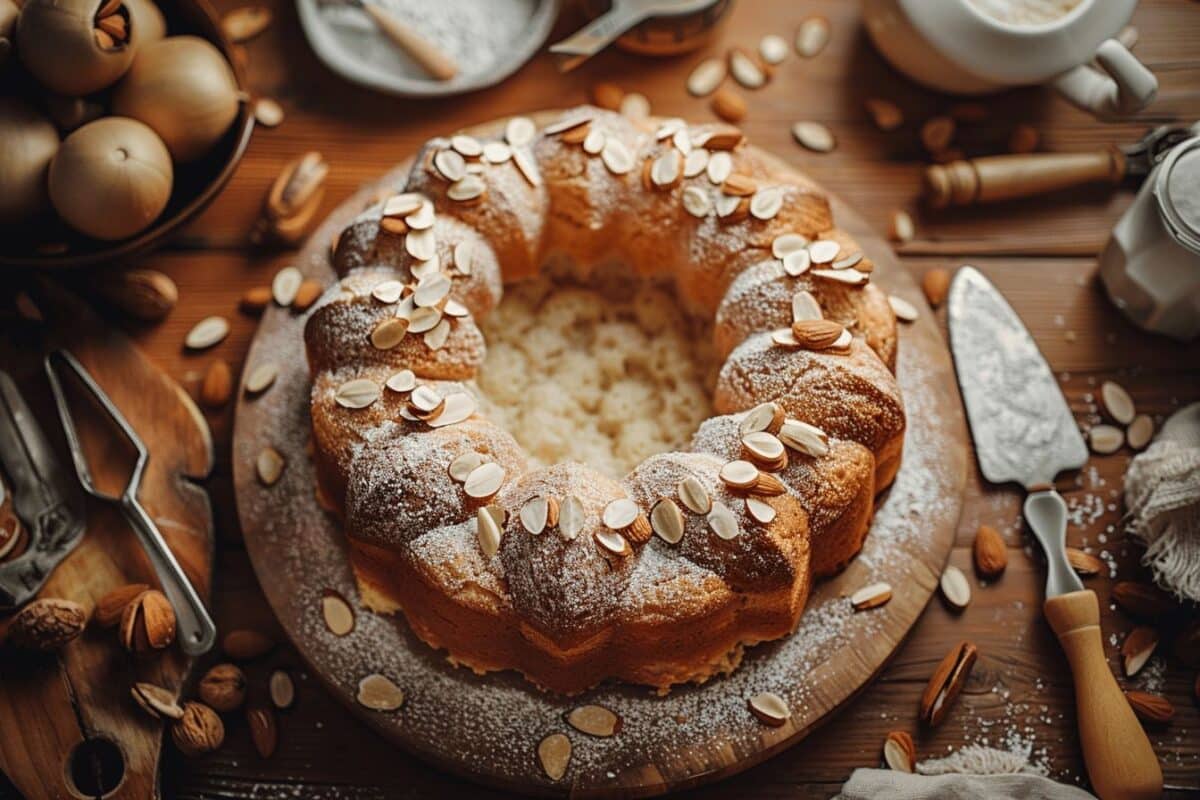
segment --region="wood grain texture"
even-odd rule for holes
[[[788,59],[765,90],[745,94],[751,110],[745,126],[755,143],[782,155],[849,202],[877,229],[884,230],[892,209],[907,209],[917,222],[917,239],[899,250],[911,274],[973,262],[1002,291],[1033,333],[1081,422],[1093,420],[1096,388],[1106,378],[1120,381],[1155,419],[1200,396],[1197,349],[1141,333],[1111,308],[1095,275],[1095,256],[1133,195],[1127,187],[1090,187],[1043,198],[935,213],[920,203],[919,186],[926,162],[916,134],[921,122],[955,102],[907,82],[887,68],[860,31],[856,4],[839,0],[748,0],[737,4],[710,54],[735,44],[752,48],[763,33],[789,34],[803,17],[817,12],[832,20],[834,35],[828,50],[815,60]],[[321,149],[332,165],[325,214],[359,186],[436,134],[483,119],[584,100],[592,83],[606,79],[647,94],[658,112],[707,119],[707,104],[684,93],[683,78],[701,56],[655,61],[609,51],[568,76],[559,76],[544,54],[493,90],[452,99],[408,103],[347,86],[323,68],[306,46],[290,3],[267,0],[277,23],[245,47],[252,90],[279,98],[289,117],[278,129],[257,131],[247,156],[227,190],[172,248],[149,257],[143,265],[166,271],[180,286],[182,304],[162,324],[150,327],[113,317],[158,365],[193,393],[210,359],[225,358],[239,371],[257,322],[236,312],[236,297],[247,287],[266,284],[295,254],[251,249],[245,244],[263,196],[281,165],[309,148]],[[983,486],[974,468],[968,468],[966,498],[951,562],[968,572],[975,597],[962,615],[930,602],[915,630],[877,680],[816,735],[741,775],[689,793],[698,798],[828,798],[856,767],[878,766],[883,738],[892,728],[910,731],[922,759],[973,743],[1030,745],[1033,757],[1068,783],[1086,783],[1075,726],[1075,701],[1064,655],[1040,612],[1044,576],[1040,557],[1020,523],[1020,496],[1014,489]],[[426,766],[358,723],[321,687],[291,648],[281,648],[249,671],[258,688],[275,665],[295,669],[300,699],[281,719],[280,749],[270,761],[256,756],[243,723],[230,717],[228,746],[206,759],[184,760],[168,747],[164,794],[181,800],[323,798],[493,797],[499,795]],[[1001,153],[1012,126],[1025,121],[1040,130],[1044,151],[1087,152],[1136,138],[1150,124],[1200,116],[1200,5],[1182,0],[1142,0],[1133,20],[1141,35],[1135,51],[1160,77],[1160,99],[1134,121],[1101,125],[1041,89],[1013,90],[987,100],[990,118],[959,133],[967,156]],[[1105,655],[1123,688],[1154,687],[1170,699],[1178,713],[1171,725],[1150,732],[1172,798],[1195,797],[1200,788],[1200,711],[1191,696],[1195,673],[1163,646],[1153,660],[1160,668],[1131,680],[1121,676],[1118,646],[1135,622],[1114,607],[1109,594],[1114,579],[1145,579],[1139,548],[1122,533],[1120,486],[1131,452],[1093,458],[1081,474],[1060,479],[1058,488],[1074,511],[1068,543],[1112,556],[1113,571],[1085,582],[1099,594]],[[205,412],[214,432],[216,463],[210,487],[220,542],[215,616],[221,626],[276,628],[241,545],[229,470],[231,408]],[[929,674],[950,646],[963,637],[976,642],[982,654],[966,690],[944,724],[933,732],[916,729],[917,700]],[[1009,545],[1009,567],[1002,579],[984,585],[972,573],[970,545],[981,521],[999,528]],[[231,318],[231,336],[207,354],[187,354],[180,345],[189,327],[211,313]],[[790,141],[789,124],[804,117],[830,124],[840,144],[827,156],[803,152]],[[900,103],[907,121],[896,134],[879,133],[861,107],[863,98],[878,95]],[[217,0],[222,11],[241,5],[241,0]]]
[[[69,348],[121,410],[151,451],[139,496],[202,597],[210,596],[213,552],[212,519],[206,493],[195,482],[209,476],[213,455],[209,429],[188,395],[135,348],[128,338],[107,326],[78,299],[45,280],[31,290],[47,321],[34,326],[7,320],[0,346],[6,368],[13,369],[31,407],[38,410],[44,430],[56,441],[62,441],[41,364],[42,354],[54,348]],[[7,651],[0,663],[0,766],[28,800],[69,797],[66,763],[75,746],[90,738],[108,739],[121,747],[126,775],[112,797],[139,800],[157,795],[161,726],[137,708],[128,694],[133,681],[146,680],[177,691],[185,679],[192,661],[175,647],[156,657],[134,659],[120,647],[113,632],[91,628],[53,657],[32,657]],[[39,596],[73,599],[89,609],[110,589],[129,582],[156,583],[152,568],[120,514],[113,509],[89,502],[86,533],[80,543],[51,576]],[[120,458],[90,460],[97,485],[123,485],[128,473]],[[80,420],[83,441],[104,441],[105,430]],[[72,470],[64,448],[59,454],[63,469]],[[104,452],[103,445],[87,452]]]

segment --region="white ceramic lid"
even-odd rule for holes
[[[1040,83],[1090,60],[1100,43],[1116,34],[1130,19],[1138,0],[1083,0],[1066,15],[1051,23],[1042,25],[1013,25],[994,18],[977,9],[967,0],[897,0],[913,25],[931,45],[966,71],[990,82],[1008,84],[1029,84]]]
[[[1176,146],[1163,162],[1156,177],[1154,191],[1162,215],[1175,239],[1194,252],[1200,254],[1200,136],[1183,142]]]

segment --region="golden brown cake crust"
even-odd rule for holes
[[[722,125],[688,126],[680,121],[636,121],[586,106],[565,113],[528,137],[498,124],[496,136],[435,138],[419,152],[404,195],[378,199],[340,236],[334,262],[345,277],[313,308],[304,331],[313,384],[311,413],[321,490],[343,518],[364,597],[383,610],[402,609],[416,635],[477,671],[516,669],[539,686],[572,694],[610,677],[665,689],[736,668],[744,646],[791,633],[799,621],[813,578],[842,568],[863,545],[875,496],[895,475],[903,439],[905,415],[895,380],[896,324],[885,296],[869,283],[870,259],[837,227],[820,188],[741,141],[740,133]],[[716,348],[725,360],[713,401],[719,416],[700,426],[689,451],[653,455],[618,482],[572,462],[532,469],[513,437],[478,414],[473,379],[487,349],[475,321],[496,306],[504,283],[532,275],[550,258],[586,263],[618,260],[649,277],[672,276],[683,308],[715,319]],[[777,331],[789,331],[797,292],[810,292],[824,317],[847,330],[834,346],[781,344]],[[816,446],[786,438],[786,464],[763,461],[724,473],[730,462],[748,457],[743,437],[751,429],[770,439],[786,416],[789,425],[810,424]],[[807,272],[788,274],[775,245],[783,235],[799,234],[815,254]],[[747,410],[770,400],[776,416],[768,430],[746,427]],[[399,320],[409,332],[384,342],[374,332]],[[758,476],[753,487],[738,488],[746,470]]]

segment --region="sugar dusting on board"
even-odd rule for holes
[[[272,573],[289,577],[264,583],[264,590],[307,659],[343,699],[353,697],[358,679],[373,671],[388,676],[404,689],[407,701],[399,711],[362,714],[372,726],[429,757],[486,780],[545,781],[532,757],[538,741],[550,732],[563,732],[572,740],[573,754],[564,784],[592,787],[613,786],[629,771],[653,762],[677,779],[695,776],[696,765],[680,763],[680,755],[706,745],[752,754],[814,724],[852,690],[845,677],[853,671],[857,687],[886,656],[920,609],[904,608],[902,589],[887,607],[856,614],[843,595],[878,578],[917,593],[931,578],[919,555],[935,549],[932,531],[958,515],[961,460],[946,437],[942,394],[951,377],[946,364],[922,353],[913,336],[937,336],[931,329],[907,328],[901,345],[898,372],[909,418],[903,465],[896,482],[882,500],[864,551],[841,577],[817,586],[794,636],[748,649],[741,666],[730,675],[659,697],[641,686],[605,685],[573,699],[541,693],[512,672],[479,676],[446,663],[444,655],[416,640],[400,617],[379,616],[363,609],[336,522],[317,506],[308,438],[309,375],[303,367],[302,318],[273,308],[248,360],[251,365],[270,360],[286,368],[273,388],[241,411],[234,447],[237,467],[244,475],[259,449],[269,443],[283,453],[288,463],[280,482],[268,489],[251,480],[241,482],[239,501],[251,554],[260,566],[269,558]],[[580,703],[598,703],[615,711],[624,721],[621,734],[604,740],[581,735],[562,722],[562,713]],[[793,710],[793,726],[769,734],[747,711],[746,697],[764,690],[779,693]],[[355,607],[359,624],[349,636],[335,637],[324,624],[319,601],[325,588],[338,589]],[[333,282],[323,250],[309,248],[305,271]],[[346,221],[348,213],[330,219],[315,240],[324,241]]]

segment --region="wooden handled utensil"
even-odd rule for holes
[[[362,10],[375,25],[394,44],[432,77],[442,81],[449,81],[458,75],[460,69],[451,57],[398,16],[387,9],[367,0],[321,0],[321,5],[341,5],[354,7]]]
[[[1093,791],[1103,800],[1146,800],[1161,796],[1163,780],[1160,765],[1145,733],[1121,691],[1105,659],[1099,623],[1099,605],[1094,591],[1086,590],[1066,560],[1067,506],[1052,484],[1059,472],[1083,467],[1089,454],[1057,381],[1022,321],[991,283],[973,267],[960,267],[951,286],[948,305],[951,347],[981,472],[992,483],[1018,482],[1029,492],[1024,504],[1024,517],[1045,552],[1048,570],[1044,611],[1066,654],[1075,687],[1078,731]]]

